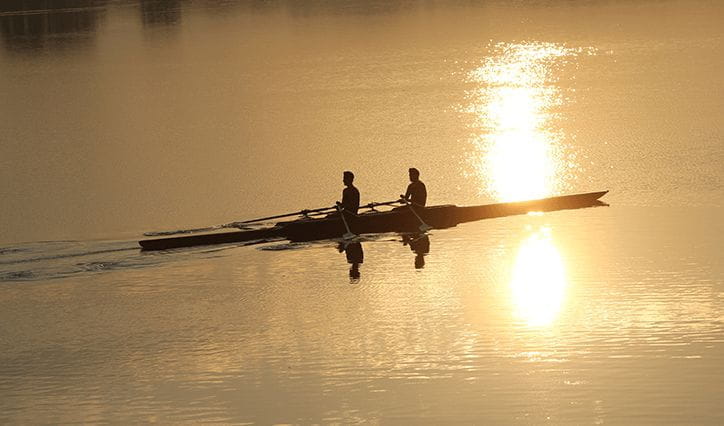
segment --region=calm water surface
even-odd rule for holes
[[[555,2],[448,2],[36,1],[8,1],[0,4],[0,389],[0,423],[121,421],[291,423],[364,422],[530,424],[722,424],[724,309],[723,223],[724,5],[714,1]],[[364,259],[356,276],[334,240],[307,244],[274,243],[141,253],[135,242],[144,231],[194,227],[331,204],[341,191],[341,170],[354,169],[364,202],[391,200],[404,188],[407,167],[418,166],[430,192],[430,204],[479,204],[606,189],[609,207],[483,221],[433,233],[409,247],[399,235],[368,236],[362,243]]]

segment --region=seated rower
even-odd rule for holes
[[[402,198],[408,201],[414,205],[423,207],[426,205],[427,193],[425,184],[419,180],[419,176],[420,172],[415,168],[409,168],[409,178],[411,182],[408,186],[405,194],[400,196]]]
[[[350,213],[357,214],[360,203],[360,194],[358,189],[353,185],[354,175],[351,171],[345,171],[343,174],[343,182],[345,187],[342,193],[342,201],[337,203],[341,208]]]

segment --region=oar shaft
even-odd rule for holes
[[[240,227],[247,224],[294,216],[305,215],[316,215],[335,210],[336,206],[313,209],[307,209],[289,213],[264,217],[260,218],[224,224],[210,227],[171,231],[166,231],[148,232],[143,235],[149,236],[167,236],[181,234],[203,232],[211,231],[225,228]],[[377,206],[385,206],[400,203],[399,199],[394,201],[376,203],[378,202],[372,202],[366,205],[359,207],[362,208],[373,208]]]
[[[409,201],[405,199],[403,199],[405,203],[410,209],[414,215],[419,221],[421,224],[421,230],[422,228],[423,227],[429,229],[433,228],[424,222],[424,221],[415,210],[412,203]]]
[[[347,232],[345,235],[352,234],[348,224],[344,215],[344,212],[342,208],[338,205],[336,207],[342,220],[344,225]]]
[[[331,207],[327,207],[314,209],[303,210],[291,213],[284,214],[271,216],[255,219],[248,220],[244,221],[234,222],[234,224],[246,224],[263,221],[293,216],[310,214],[311,213],[319,213],[327,211],[336,210],[336,205]],[[399,199],[394,201],[382,202],[372,202],[359,208],[372,208],[377,206],[381,206],[392,205],[400,203]]]
[[[281,218],[300,215],[311,213],[321,212],[329,210],[333,210],[337,207],[326,207],[322,208],[306,210],[303,210],[291,213],[277,215],[260,218],[243,221],[235,222],[233,223],[237,224],[246,224],[263,221]]]
[[[372,202],[359,208],[371,208],[379,206],[385,206],[397,204],[399,204],[402,202],[399,200],[393,200],[395,201],[381,202]]]
[[[319,214],[323,212],[333,211],[338,208],[335,205],[330,207],[326,207],[314,209],[306,209],[295,212],[270,216],[248,220],[229,223],[230,224],[221,225],[221,227],[237,227],[240,225],[244,225],[253,223],[294,216],[315,214]],[[394,201],[382,202],[381,203],[373,202],[359,208],[373,208],[377,206],[383,206],[392,205],[400,203],[399,199]]]

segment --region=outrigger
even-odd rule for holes
[[[260,240],[285,239],[295,242],[321,240],[337,238],[349,239],[357,235],[393,232],[407,233],[412,232],[425,232],[430,229],[442,229],[452,227],[462,223],[535,212],[547,212],[609,205],[599,200],[609,191],[600,191],[523,201],[458,207],[454,205],[446,205],[423,207],[413,205],[403,200],[398,200],[381,203],[370,203],[359,208],[369,211],[359,214],[354,214],[341,209],[337,206],[301,211],[239,222],[234,222],[216,227],[175,232],[185,234],[140,240],[141,250],[164,250],[186,247],[244,242]],[[292,216],[301,216],[301,218],[254,229],[248,227],[253,224]],[[379,211],[375,208],[383,206],[398,206],[391,210]],[[329,215],[336,210],[339,214]],[[165,235],[161,233],[152,235]]]
[[[341,238],[349,239],[361,234],[397,232],[401,233],[424,232],[430,229],[441,229],[453,227],[462,223],[494,218],[525,214],[532,212],[546,212],[608,205],[600,200],[608,191],[601,191],[553,197],[533,200],[472,206],[443,205],[424,207],[413,205],[403,200],[368,204],[359,208],[369,210],[360,214],[354,214],[335,206],[297,212],[232,223],[216,227],[185,231],[192,235],[169,236],[145,239],[138,242],[143,250],[164,250],[185,247],[254,241],[257,240],[284,239],[296,242]],[[247,228],[252,224],[292,216],[302,216],[295,220],[278,222],[271,226],[254,229]],[[377,211],[378,206],[397,206],[391,210]],[[339,214],[329,215],[336,210]]]

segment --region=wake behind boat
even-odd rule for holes
[[[403,233],[414,232],[431,228],[440,229],[453,227],[461,223],[538,212],[544,212],[602,206],[608,205],[599,200],[609,191],[602,191],[559,196],[533,200],[472,206],[441,205],[425,207],[415,206],[402,201],[369,204],[360,208],[370,210],[360,214],[356,214],[342,210],[337,216],[313,217],[313,214],[321,214],[336,208],[334,207],[311,210],[305,210],[291,214],[273,216],[251,221],[237,222],[233,225],[240,227],[252,222],[298,215],[303,216],[295,220],[279,222],[272,226],[256,229],[241,229],[231,230],[227,228],[198,234],[146,239],[139,241],[142,250],[162,250],[185,247],[243,242],[256,240],[285,239],[295,242],[340,238],[355,234],[363,234],[397,232]],[[376,211],[376,206],[399,204],[403,205],[387,211]]]

